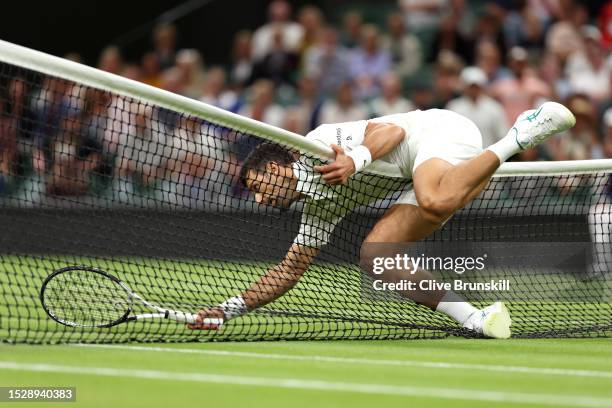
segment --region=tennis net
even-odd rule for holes
[[[147,300],[178,310],[194,311],[215,305],[243,290],[283,257],[299,229],[302,207],[298,204],[285,211],[257,204],[238,179],[241,163],[253,148],[270,141],[297,151],[309,163],[321,163],[332,156],[330,150],[289,132],[208,106],[199,102],[91,68],[0,41],[0,226],[0,342],[35,343],[83,342],[437,338],[452,335],[473,336],[445,315],[436,313],[394,293],[372,291],[372,279],[358,268],[360,245],[371,227],[407,186],[395,167],[377,162],[359,182],[341,188],[343,221],[335,228],[321,254],[298,284],[287,295],[212,332],[191,331],[171,321],[142,321],[104,329],[79,329],[62,326],[48,318],[40,305],[39,292],[43,279],[54,270],[71,265],[93,265],[117,276]],[[612,160],[563,163],[513,163],[504,165],[484,192],[423,244],[468,244],[473,252],[483,249],[511,260],[497,264],[493,276],[510,278],[514,290],[506,300],[513,318],[513,335],[521,337],[609,336],[612,332],[612,309],[609,286],[611,221],[610,186]],[[555,259],[565,252],[582,261],[550,270],[547,263],[532,263],[533,258]],[[482,293],[472,293],[469,300],[480,306],[492,300]]]

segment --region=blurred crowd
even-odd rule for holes
[[[546,100],[557,100],[567,105],[577,116],[577,126],[539,148],[524,152],[514,160],[574,160],[612,157],[612,55],[612,1],[594,9],[583,2],[568,0],[399,0],[377,21],[370,20],[367,7],[348,10],[336,21],[311,4],[294,11],[286,0],[271,0],[268,10],[268,21],[253,31],[245,30],[236,32],[226,65],[207,65],[206,56],[194,49],[178,49],[177,26],[162,23],[152,30],[152,48],[137,61],[125,61],[119,48],[111,45],[101,51],[97,68],[185,96],[304,135],[320,124],[364,119],[417,109],[447,108],[471,118],[481,130],[486,147],[504,136],[518,114]],[[91,189],[93,168],[97,174],[111,174],[145,187],[169,174],[191,188],[206,176],[225,174],[233,181],[245,152],[250,149],[249,141],[234,133],[215,129],[201,130],[208,124],[153,107],[48,77],[33,81],[17,76],[3,82],[0,113],[0,194],[15,173],[27,171],[46,175],[43,193],[54,195],[84,195]],[[233,152],[223,164],[210,163],[211,148]],[[31,148],[25,164],[19,139],[28,137]],[[79,62],[77,53],[65,57]]]

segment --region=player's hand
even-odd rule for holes
[[[327,183],[331,185],[345,184],[350,176],[355,173],[355,165],[352,158],[346,155],[343,148],[332,143],[331,147],[336,154],[335,162],[321,166],[315,166],[314,170],[322,174],[322,179]]]
[[[195,324],[188,324],[187,327],[193,330],[218,330],[223,323],[219,324],[213,324],[207,321],[209,319],[221,319],[222,323],[225,319],[224,311],[217,307],[213,308],[205,309],[199,311],[198,316]]]

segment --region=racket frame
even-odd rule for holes
[[[95,328],[109,328],[126,322],[149,319],[167,319],[182,323],[192,324],[196,322],[197,314],[179,311],[160,307],[146,300],[132,290],[130,287],[115,276],[97,268],[85,265],[77,265],[64,267],[56,270],[46,277],[42,284],[39,297],[43,308],[48,316],[55,321],[61,324],[72,327]],[[45,302],[45,290],[49,282],[58,275],[71,271],[83,271],[99,274],[119,285],[128,295],[128,307],[126,311],[120,318],[108,323],[99,325],[84,325],[72,322],[65,321],[54,315]],[[130,316],[134,300],[156,313],[144,313]],[[212,324],[222,324],[224,319],[204,319]]]

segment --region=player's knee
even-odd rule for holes
[[[448,197],[429,195],[425,195],[419,198],[419,206],[422,211],[423,217],[429,221],[436,224],[441,224],[449,218],[454,212],[456,208],[456,202],[452,197]]]

